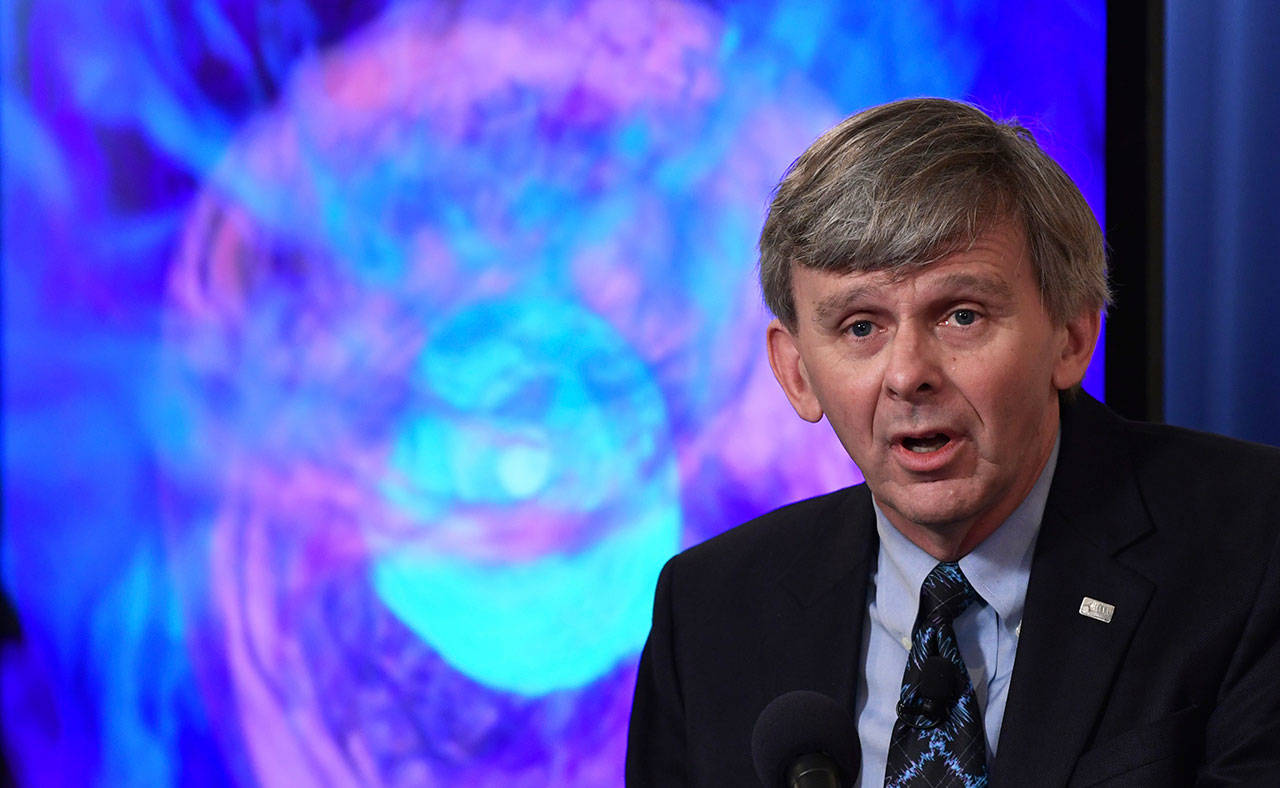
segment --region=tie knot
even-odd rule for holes
[[[958,564],[954,562],[942,562],[937,565],[926,578],[921,586],[920,618],[931,626],[939,626],[952,623],[968,606],[979,598],[977,594],[963,574]]]

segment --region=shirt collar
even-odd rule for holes
[[[977,592],[1007,626],[1016,627],[1020,624],[1034,548],[1057,462],[1061,439],[1060,431],[1048,460],[1032,489],[1013,513],[989,536],[959,562],[962,571]],[[873,496],[873,504],[880,543],[876,580],[876,605],[880,619],[895,636],[909,639],[918,611],[921,584],[939,562],[909,540],[890,523]]]

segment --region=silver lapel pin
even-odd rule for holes
[[[1111,623],[1115,610],[1115,606],[1111,604],[1107,603],[1085,596],[1080,604],[1079,613],[1084,616],[1106,623]]]

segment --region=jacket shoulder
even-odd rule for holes
[[[1190,512],[1206,517],[1252,520],[1272,531],[1280,502],[1280,448],[1249,442],[1175,426],[1129,422],[1126,426],[1131,438],[1129,443],[1135,469],[1149,506],[1156,510],[1161,519],[1184,519]]]
[[[1064,455],[1068,466],[1078,482],[1114,487],[1113,483],[1132,474],[1139,487],[1144,504],[1157,523],[1184,522],[1193,517],[1275,521],[1275,513],[1280,504],[1280,448],[1249,442],[1176,426],[1125,420],[1089,397],[1069,405],[1064,418]]]
[[[854,515],[858,506],[864,499],[869,508],[871,494],[864,483],[786,505],[768,512],[691,547],[672,559],[704,570],[720,565],[727,567],[738,564],[775,563],[781,553],[788,553],[795,547],[821,537],[837,521]]]
[[[1221,470],[1228,470],[1233,475],[1243,474],[1244,480],[1275,481],[1280,469],[1280,448],[1172,425],[1140,422],[1125,422],[1140,457],[1167,472],[1201,476]]]
[[[718,599],[731,600],[753,590],[769,587],[796,562],[808,560],[815,554],[852,556],[864,550],[869,534],[874,534],[874,518],[870,493],[865,483],[784,506],[764,514],[687,549],[671,559],[663,571],[679,596],[707,601]]]

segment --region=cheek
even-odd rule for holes
[[[815,393],[822,402],[829,407],[828,412],[837,411],[849,413],[873,406],[879,392],[878,377],[868,366],[845,359],[834,358],[809,369],[810,381]]]
[[[992,374],[981,382],[983,397],[992,422],[1007,436],[1027,439],[1033,436],[1043,425],[1045,412],[1057,398],[1052,382],[1052,367],[1042,358],[1022,359],[1023,363],[1007,368],[1003,374]]]
[[[815,391],[830,424],[851,454],[859,446],[867,446],[873,441],[873,429],[880,387],[859,380],[854,376],[847,376],[837,380],[815,381]]]
[[[1006,353],[983,359],[966,360],[955,365],[952,379],[985,422],[1004,423],[1027,420],[1025,414],[1042,411],[1045,402],[1053,397],[1052,366],[1048,352],[1035,352],[1027,348],[1012,348]]]

